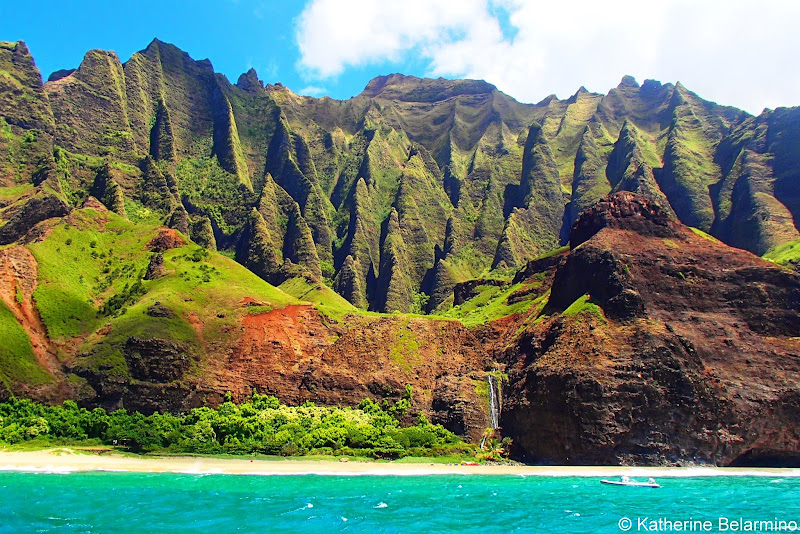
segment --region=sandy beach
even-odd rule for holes
[[[62,473],[96,471],[110,471],[156,473],[274,475],[299,475],[303,474],[347,476],[356,475],[441,475],[449,474],[480,475],[615,477],[623,475],[634,477],[740,476],[799,477],[800,469],[774,468],[663,467],[587,466],[457,465],[427,463],[365,462],[351,460],[344,462],[335,457],[330,460],[267,460],[243,458],[223,459],[204,457],[139,457],[112,453],[92,454],[67,448],[59,448],[37,451],[0,451],[0,471],[16,471]]]

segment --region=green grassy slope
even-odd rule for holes
[[[42,319],[52,340],[65,346],[77,343],[77,354],[89,355],[82,364],[94,369],[103,368],[106,372],[123,375],[127,374],[121,348],[130,336],[159,338],[179,343],[190,353],[200,355],[206,342],[230,341],[232,328],[248,310],[244,305],[245,298],[251,299],[266,309],[283,307],[298,300],[265,282],[233,260],[190,243],[163,252],[166,275],[153,280],[143,280],[151,255],[148,244],[160,231],[158,227],[130,222],[113,213],[81,208],[56,224],[44,240],[28,245],[39,265],[39,282],[34,295]],[[170,317],[148,315],[148,309],[157,302],[171,311]]]
[[[4,340],[0,344],[0,387],[9,388],[12,383],[23,383],[31,385],[43,384],[52,380],[52,376],[39,365],[34,355],[30,340],[16,318],[4,303],[0,300],[0,337]]]
[[[441,316],[458,319],[467,326],[478,326],[514,314],[524,313],[535,307],[542,308],[547,300],[548,293],[537,296],[534,290],[541,285],[540,281],[533,280],[504,286],[486,285],[476,287],[478,294],[460,305],[443,312]]]
[[[788,242],[773,249],[763,255],[763,258],[785,266],[796,265],[800,264],[800,240],[796,240],[794,241]]]

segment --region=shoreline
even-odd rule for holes
[[[101,454],[85,454],[78,450],[62,448],[33,451],[0,451],[0,472],[8,471],[65,474],[79,472],[122,472],[209,475],[213,474],[236,475],[267,475],[374,476],[471,475],[498,475],[576,477],[666,477],[751,476],[778,477],[800,477],[800,468],[730,468],[706,466],[678,467],[580,466],[479,465],[475,466],[428,463],[362,462],[353,460],[341,463],[335,456],[330,460],[270,460],[242,458],[221,459],[217,458],[184,456],[168,457],[134,457],[111,453]]]

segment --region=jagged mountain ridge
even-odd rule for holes
[[[44,85],[24,44],[0,44],[0,333],[0,398],[15,394],[55,403],[71,398],[85,406],[178,412],[266,391],[293,405],[306,401],[352,405],[367,397],[395,401],[410,384],[414,393],[408,422],[420,413],[477,442],[490,424],[489,375],[501,393],[500,434],[513,438],[517,458],[558,463],[637,463],[798,464],[798,341],[800,290],[798,275],[680,224],[678,217],[758,252],[780,241],[775,258],[794,258],[785,248],[796,246],[797,109],[781,109],[755,117],[703,101],[681,87],[626,79],[606,96],[580,90],[567,101],[549,98],[536,105],[520,104],[484,82],[416,79],[397,75],[373,80],[363,94],[346,101],[301,97],[278,85],[264,86],[252,70],[232,85],[210,67],[157,40],[123,65],[113,53],[92,51],[78,70],[59,73]],[[445,317],[362,314],[323,282],[362,308],[390,310],[434,309]],[[568,239],[571,245],[528,261]]]
[[[78,205],[89,192],[114,211],[134,220],[159,220],[201,242],[236,251],[236,259],[275,284],[301,273],[323,278],[353,304],[381,311],[430,311],[447,307],[454,284],[477,276],[489,268],[516,267],[563,242],[580,212],[610,191],[631,190],[653,197],[687,224],[706,230],[727,243],[761,254],[800,237],[797,231],[800,139],[798,108],[766,111],[757,117],[703,100],[682,86],[648,81],[641,85],[628,76],[605,96],[582,89],[565,101],[552,96],[535,105],[519,103],[485,82],[470,80],[428,80],[396,74],[373,79],[360,95],[344,101],[300,97],[281,85],[264,85],[251,69],[233,85],[206,60],[196,61],[172,45],[155,40],[123,64],[113,52],[90,51],[76,70],[61,72],[44,84],[24,43],[3,44],[2,113],[7,133],[0,141],[2,185],[45,184],[69,205]]]

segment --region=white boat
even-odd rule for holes
[[[660,485],[656,483],[654,479],[650,478],[647,482],[639,482],[631,480],[626,476],[624,476],[618,481],[603,479],[600,482],[604,484],[620,486],[646,487],[653,488],[660,488]]]

